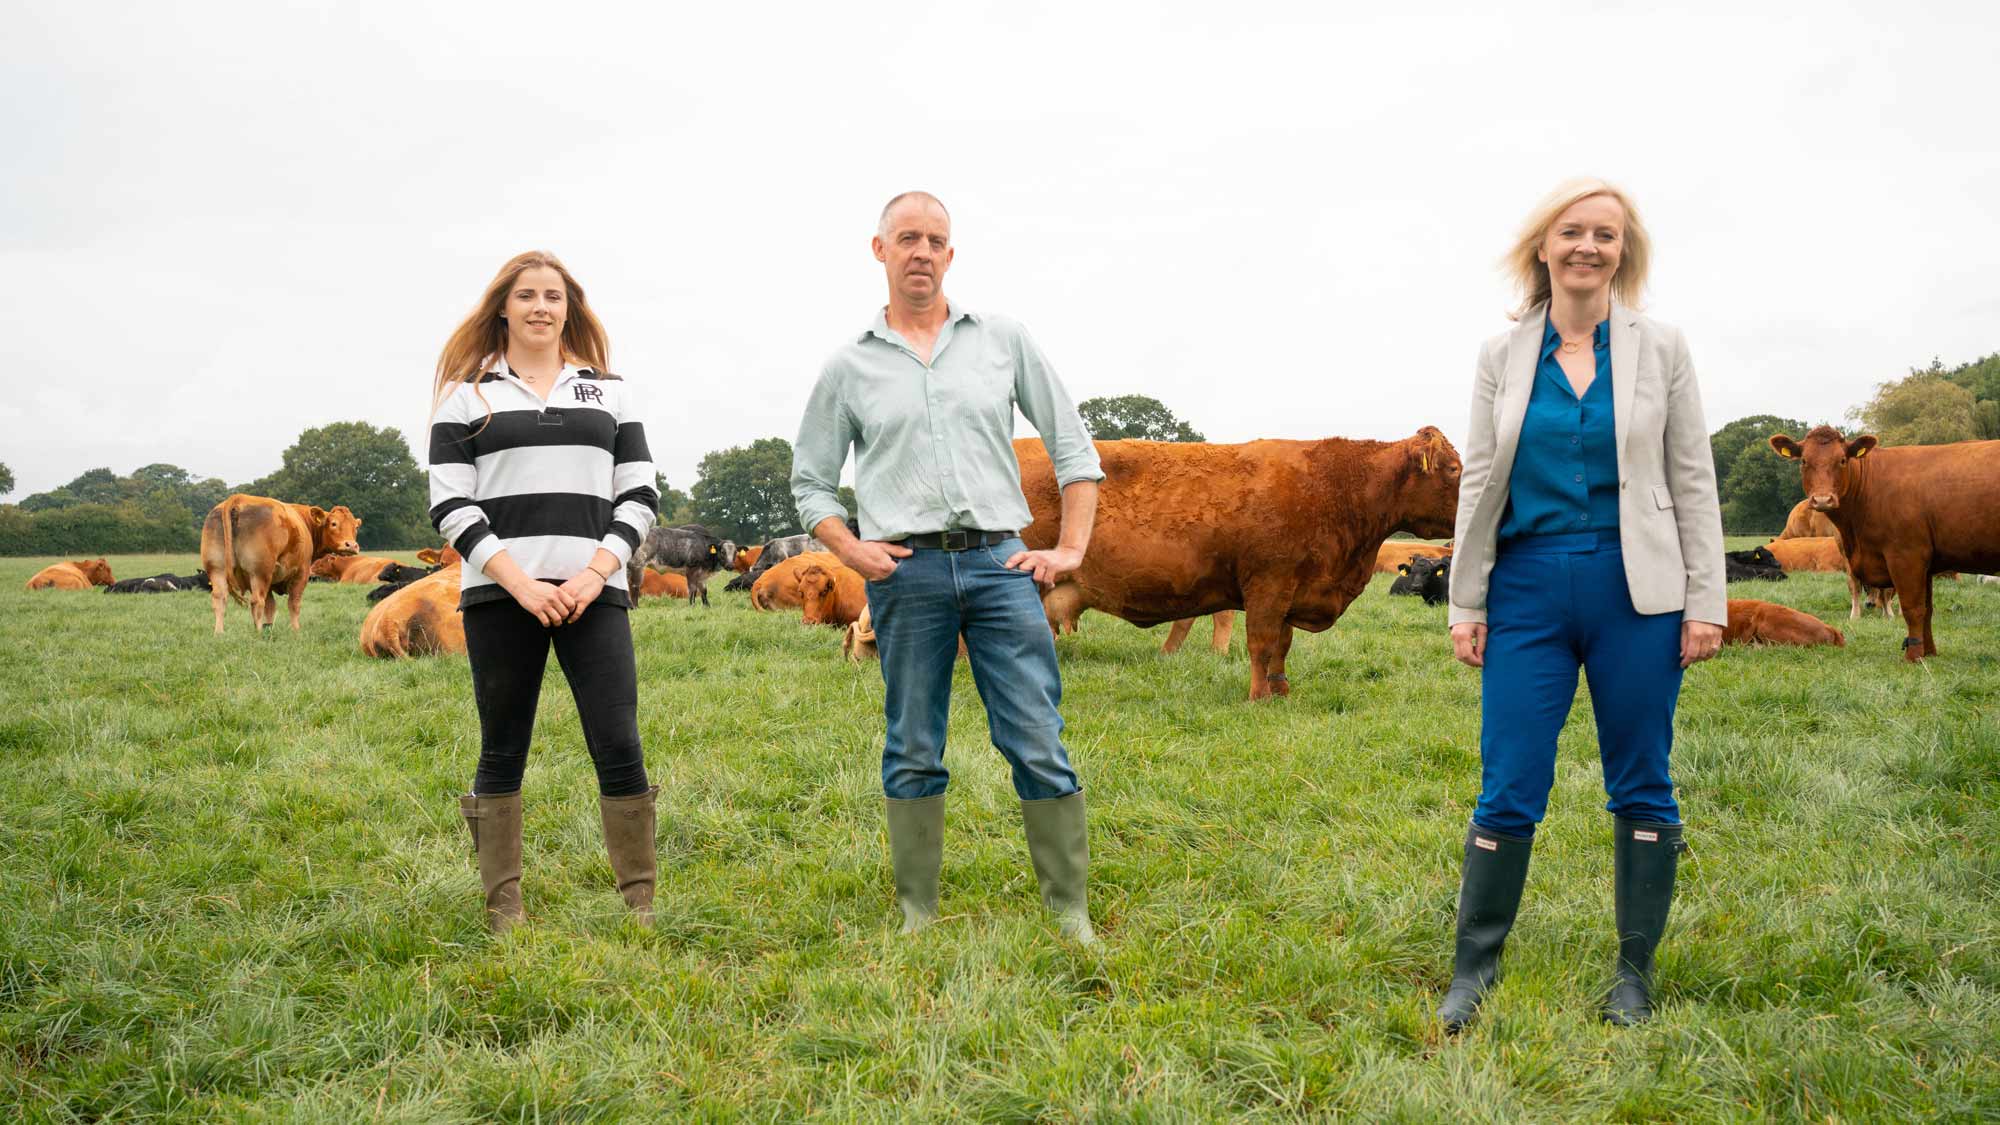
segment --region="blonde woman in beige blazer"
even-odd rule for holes
[[[1457,518],[1448,615],[1455,656],[1482,675],[1481,794],[1465,841],[1453,977],[1438,1014],[1450,1031],[1468,1024],[1497,975],[1501,949],[1518,909],[1536,826],[1546,812],[1559,733],[1573,704],[1579,670],[1589,683],[1614,828],[1614,879],[1619,958],[1603,1015],[1621,1026],[1651,1018],[1651,968],[1671,901],[1683,829],[1667,766],[1682,670],[1718,651],[1727,618],[1719,507],[1699,389],[1683,334],[1636,311],[1650,257],[1650,239],[1628,194],[1600,180],[1562,184],[1529,215],[1508,260],[1523,297],[1515,328],[1488,341],[1479,357]]]

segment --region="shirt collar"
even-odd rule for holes
[[[584,370],[573,363],[565,362],[553,384],[551,391],[568,379]],[[503,379],[512,378],[519,380],[507,362],[504,354],[497,358],[496,366],[491,369],[492,373]]]
[[[1560,335],[1553,323],[1552,315],[1545,315],[1545,330],[1540,357],[1547,359],[1555,354],[1561,343]],[[1593,350],[1599,352],[1605,351],[1609,345],[1609,333],[1610,321],[1607,319],[1598,323],[1593,330]]]
[[[872,336],[891,343],[900,343],[902,338],[887,325],[886,306],[877,311],[870,326],[857,336],[857,342],[864,343]],[[944,327],[952,326],[962,319],[977,323],[982,319],[982,315],[948,300],[947,307],[948,316]]]

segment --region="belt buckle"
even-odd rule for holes
[[[968,549],[972,546],[971,536],[969,532],[961,530],[949,530],[943,533],[941,539],[941,548],[948,552],[961,552]]]

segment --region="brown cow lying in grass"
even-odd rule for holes
[[[427,577],[411,583],[380,601],[366,616],[360,630],[360,651],[365,655],[381,658],[401,658],[467,651],[459,600],[462,566],[455,563]]]
[[[221,635],[226,598],[232,597],[250,607],[254,626],[261,631],[276,620],[276,591],[288,592],[291,628],[300,629],[300,609],[314,559],[331,554],[357,555],[356,535],[361,522],[345,505],[327,509],[235,493],[213,507],[205,519],[200,541],[201,564],[210,581],[215,633]]]
[[[765,611],[803,607],[803,597],[798,578],[801,568],[810,565],[818,565],[824,568],[842,566],[831,552],[816,551],[802,553],[780,561],[766,570],[750,588],[752,608]]]
[[[839,563],[810,562],[798,569],[797,577],[804,623],[811,625],[827,625],[844,627],[857,621],[867,610],[865,580],[860,573]]]
[[[1789,539],[1827,537],[1837,537],[1838,531],[1825,515],[1812,509],[1810,500],[1801,500],[1790,510],[1785,528],[1777,538],[1782,540]]]
[[[1376,556],[1374,573],[1401,574],[1400,568],[1414,557],[1449,558],[1453,552],[1452,546],[1437,546],[1411,540],[1387,540],[1379,547]]]
[[[312,576],[344,584],[368,584],[380,581],[385,570],[402,565],[395,560],[383,557],[361,556],[326,555],[315,559],[310,568]]]
[[[687,599],[689,590],[687,580],[683,575],[664,573],[649,567],[642,572],[639,589],[634,596],[635,605],[640,597],[651,598],[665,597]]]
[[[1826,645],[1845,647],[1844,635],[1838,630],[1805,612],[1766,601],[1746,599],[1730,599],[1727,603],[1728,622],[1724,637],[1724,644],[1813,646]]]
[[[100,558],[93,560],[80,560],[53,564],[44,568],[27,580],[25,588],[29,590],[44,589],[79,590],[89,589],[94,586],[111,586],[114,580],[106,559]]]
[[[1885,617],[1890,615],[1890,605],[1894,595],[1893,588],[1864,588],[1849,570],[1838,535],[1802,537],[1775,540],[1765,545],[1786,572],[1841,572],[1847,574],[1850,593],[1850,619],[1859,619],[1864,604],[1879,606]]]

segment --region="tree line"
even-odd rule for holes
[[[56,489],[0,506],[0,555],[63,555],[194,551],[207,510],[233,491],[328,507],[343,503],[364,519],[358,539],[364,551],[428,545],[436,537],[428,518],[428,484],[400,430],[340,421],[304,431],[270,474],[236,486],[162,462],[122,475],[97,467]],[[787,439],[770,437],[704,455],[692,487],[684,491],[657,477],[662,523],[698,523],[745,545],[800,532],[789,484],[792,449]],[[1950,369],[1938,361],[1878,386],[1871,399],[1846,419],[1892,445],[2000,438],[2000,352]],[[1811,426],[1798,419],[1762,414],[1733,420],[1710,436],[1725,529],[1740,534],[1776,532],[1800,497],[1796,468],[1772,455],[1765,441],[1780,430],[1798,436]],[[1206,437],[1156,399],[1137,394],[1086,399],[1078,407],[1086,428],[1099,440],[1205,441]],[[13,473],[0,464],[0,497],[14,490]],[[858,508],[851,488],[843,487],[839,496],[852,516]]]
[[[1884,445],[1943,444],[1960,441],[2000,439],[2000,352],[1951,368],[1934,359],[1926,368],[1911,368],[1907,376],[1881,383],[1868,401],[1848,412],[1846,433],[1874,432]],[[1775,533],[1783,528],[1790,511],[1802,497],[1797,466],[1774,455],[1766,442],[1773,433],[1786,432],[1796,438],[1813,427],[1808,421],[1763,413],[1733,420],[1710,436],[1725,529],[1734,534]]]

